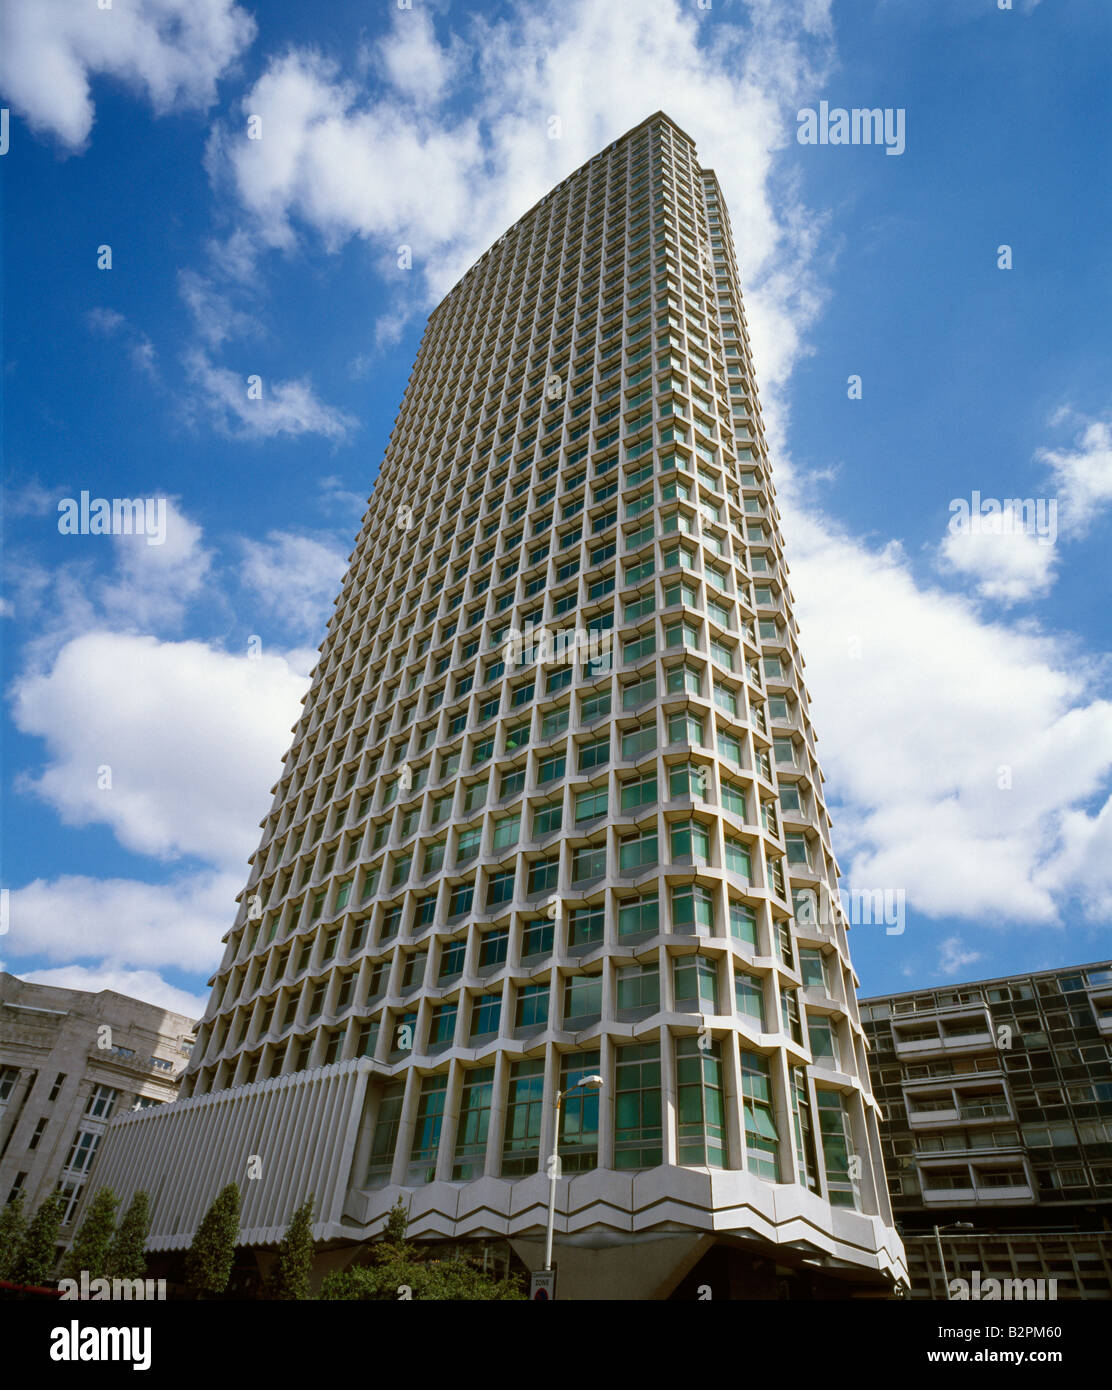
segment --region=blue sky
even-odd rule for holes
[[[430,308],[501,232],[574,167],[658,108],[680,122],[721,177],[730,209],[764,401],[836,849],[849,887],[905,893],[904,931],[860,924],[850,942],[866,993],[1107,957],[1112,906],[1112,705],[1109,701],[1109,545],[1112,540],[1109,11],[1103,0],[909,3],[626,3],[361,5],[115,0],[113,5],[11,0],[0,19],[0,103],[10,111],[9,150],[0,160],[3,207],[3,884],[11,893],[2,967],[33,979],[126,991],[199,1012],[315,654]],[[166,541],[58,534],[58,502],[80,495],[170,498]],[[820,103],[904,111],[907,149],[799,144],[797,112]],[[1042,499],[1058,509],[1055,541],[997,522],[952,535],[950,503],[981,497]],[[263,378],[263,400],[247,401],[249,375]],[[262,139],[246,140],[248,116],[261,116]]]

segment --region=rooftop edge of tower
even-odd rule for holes
[[[695,148],[695,141],[679,124],[662,109],[658,109],[609,143],[572,171],[515,220],[471,265],[429,313],[428,323],[432,322],[459,287],[501,242],[544,203],[568,183],[583,173],[596,160],[630,140],[642,129],[658,121],[664,122]],[[711,169],[700,172],[714,174]]]

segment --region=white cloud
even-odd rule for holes
[[[154,380],[158,379],[156,366],[157,354],[148,336],[128,322],[124,315],[115,310],[98,306],[89,311],[86,317],[91,330],[106,337],[122,337],[129,356],[135,368]]]
[[[959,527],[948,532],[940,547],[940,559],[950,570],[973,581],[982,598],[999,600],[1006,605],[1047,594],[1054,584],[1057,553],[1054,545],[1025,527],[1023,515],[1014,507],[1004,507],[1001,511],[976,518],[976,524]]]
[[[261,395],[254,399],[248,397],[248,372],[240,376],[228,369],[214,365],[203,350],[193,349],[185,353],[184,360],[189,378],[198,389],[200,406],[214,420],[215,426],[235,438],[251,440],[269,439],[282,435],[318,434],[333,440],[344,440],[358,423],[353,416],[320,402],[307,378],[276,383],[265,378],[261,384]]]
[[[138,339],[129,347],[129,354],[136,369],[142,372],[153,380],[157,380],[158,376],[156,367],[157,353],[148,337],[144,334],[139,334]]]
[[[12,891],[7,948],[16,958],[93,964],[61,972],[41,971],[27,977],[92,989],[111,987],[197,1016],[204,1004],[150,973],[171,966],[207,975],[219,962],[221,937],[233,921],[268,787],[276,780],[316,652],[310,649],[281,655],[230,656],[195,642],[170,643],[104,631],[71,639],[61,649],[48,670],[16,679],[11,694],[15,726],[46,743],[42,770],[17,782],[17,791],[38,795],[52,805],[65,825],[106,824],[125,848],[166,861],[195,856],[200,866],[159,883],[85,875],[38,879]]]
[[[431,120],[415,121],[408,107],[405,121],[394,102],[362,107],[360,88],[341,78],[337,66],[315,53],[294,51],[274,60],[240,104],[244,114],[261,118],[262,139],[242,140],[237,128],[218,127],[210,142],[209,163],[217,177],[226,168],[265,245],[290,247],[295,239],[290,220],[293,215],[315,226],[333,250],[353,235],[392,235],[408,228],[426,241],[440,238],[439,224],[444,216],[457,228],[471,201],[470,175],[482,150],[473,120],[464,120],[454,132]]]
[[[165,538],[161,544],[149,544],[146,535],[68,538],[73,559],[50,570],[22,556],[11,565],[19,617],[36,622],[36,631],[27,641],[22,653],[27,670],[40,671],[66,642],[82,634],[108,627],[123,631],[176,630],[184,620],[188,606],[206,592],[213,557],[203,545],[201,529],[181,512],[176,498],[165,497]],[[96,549],[110,546],[112,566],[98,572]],[[47,494],[55,518],[61,497]],[[147,498],[157,501],[160,494],[153,490]]]
[[[354,491],[345,487],[343,479],[336,475],[329,475],[318,480],[318,484],[321,494],[321,502],[323,507],[337,507],[352,515],[353,520],[362,518],[368,506],[368,494]]]
[[[315,647],[306,646],[302,647],[293,647],[283,651],[282,655],[292,674],[301,680],[303,689],[308,686],[310,679],[320,660],[320,651]]]
[[[51,804],[66,825],[107,824],[125,848],[167,860],[189,854],[240,874],[257,841],[257,825],[266,806],[266,790],[280,774],[279,756],[289,742],[288,730],[299,716],[304,684],[281,656],[264,654],[257,659],[220,653],[198,642],[160,643],[152,638],[97,631],[67,642],[47,671],[15,681],[12,714],[20,731],[46,740],[45,768],[22,785]],[[111,789],[98,786],[103,766],[111,769]]]
[[[437,42],[431,19],[419,10],[398,11],[395,28],[379,47],[380,70],[389,82],[399,93],[420,105],[433,105],[443,97],[460,60]]]
[[[775,153],[790,140],[799,99],[814,92],[831,57],[829,4],[820,0],[788,13],[763,1],[748,7],[744,26],[716,16],[712,29],[695,8],[666,0],[630,0],[617,6],[576,0],[536,5],[496,20],[472,15],[466,37],[475,58],[470,66],[458,60],[457,49],[439,44],[429,23],[403,11],[371,60],[389,72],[396,90],[373,96],[318,53],[296,48],[273,60],[241,102],[241,113],[262,116],[263,139],[242,140],[240,121],[216,128],[207,155],[214,182],[235,192],[259,245],[291,248],[305,229],[316,233],[330,251],[354,237],[372,240],[378,258],[393,255],[399,243],[410,244],[429,299],[439,298],[517,217],[596,150],[661,107],[687,130],[719,173],[732,214],[770,424],[772,389],[788,374],[823,298],[811,268],[821,221],[803,209],[793,188],[775,177]],[[425,98],[462,94],[467,115],[433,119]],[[421,70],[429,74],[430,92],[414,94]],[[549,116],[561,120],[559,139],[549,139]]]
[[[53,580],[49,570],[14,550],[9,556],[6,584],[13,596],[10,600],[12,615],[22,620],[39,619],[44,629],[57,625],[58,617],[50,602]],[[50,640],[43,631],[39,633],[37,644],[42,646]],[[81,603],[88,602],[81,594]],[[51,498],[51,511],[55,504]],[[33,646],[37,639],[32,639]]]
[[[218,962],[222,949],[221,938],[233,921],[237,907],[234,896],[242,890],[242,881],[232,874],[208,870],[173,877],[160,885],[128,879],[65,874],[51,880],[37,879],[11,892],[7,948],[15,957],[43,957],[52,962],[96,961],[108,969],[176,967],[194,971],[210,971]]]
[[[402,337],[410,317],[409,313],[404,310],[382,314],[375,322],[375,346],[377,350],[382,351],[396,346]]]
[[[938,969],[944,975],[955,975],[982,958],[982,953],[963,948],[961,940],[957,935],[946,938],[940,945]]]
[[[91,0],[6,0],[0,8],[0,86],[13,109],[36,131],[46,133],[73,151],[81,148],[89,137],[95,114],[90,88],[93,78],[107,76],[144,95],[159,116],[176,110],[207,109],[217,98],[216,83],[255,36],[255,20],[231,0],[122,0],[110,9],[101,9]]]
[[[1057,641],[1029,627],[984,622],[969,599],[918,584],[897,545],[874,551],[781,496],[795,604],[828,792],[834,799],[834,843],[855,887],[905,888],[910,906],[929,916],[951,915],[1008,924],[1058,923],[1065,880],[1053,867],[1071,848],[1060,832],[1065,818],[1102,793],[1112,773],[1112,705],[1096,694],[1097,676],[1063,638]]]
[[[1095,520],[1112,504],[1112,425],[1105,419],[1079,419],[1069,411],[1059,412],[1052,423],[1068,418],[1080,426],[1075,437],[1075,447],[1071,450],[1040,449],[1035,457],[1051,467],[1053,480],[1060,493],[1061,526],[1073,538],[1080,538],[1086,534]]]
[[[126,322],[125,316],[114,309],[97,306],[90,310],[87,315],[87,320],[91,329],[107,336],[113,334],[122,328]]]
[[[238,227],[223,241],[212,239],[207,244],[208,257],[215,271],[229,281],[243,286],[256,279],[259,249],[256,241],[246,228]]]
[[[176,498],[165,498],[165,536],[160,544],[150,544],[146,535],[119,535],[113,537],[117,574],[97,586],[97,596],[103,612],[109,620],[132,630],[182,621],[186,606],[201,594],[211,568],[211,556],[202,544],[202,530],[179,510]]]
[[[9,518],[28,516],[41,517],[55,513],[58,499],[54,492],[42,485],[37,477],[24,478],[20,483],[4,488],[4,511]]]
[[[138,999],[194,1020],[202,1018],[206,1005],[205,999],[169,984],[157,972],[71,965],[58,968],[20,973],[20,978],[30,983],[94,993],[107,990]]]
[[[1074,425],[1074,449],[1039,448],[1034,457],[1049,468],[1048,480],[1054,496],[1025,499],[984,500],[978,510],[973,503],[951,504],[953,515],[936,557],[940,568],[972,581],[979,596],[1009,605],[1045,595],[1054,586],[1060,557],[1055,541],[1080,541],[1112,502],[1112,427],[1106,420],[1081,417],[1065,406],[1051,416],[1050,426]]]
[[[246,540],[242,542],[245,557],[241,573],[243,585],[258,598],[263,612],[282,623],[285,631],[320,640],[347,567],[347,552],[308,536],[276,531],[268,534],[264,542]]]
[[[229,294],[217,288],[211,279],[192,269],[184,269],[179,272],[178,283],[179,293],[193,320],[197,334],[209,347],[216,348],[230,337],[243,335],[257,329],[257,323],[249,314],[235,307]]]
[[[1040,876],[1042,887],[1064,899],[1075,899],[1085,917],[1106,927],[1112,919],[1112,796],[1093,816],[1081,809],[1065,811],[1060,820],[1060,852],[1043,870]]]

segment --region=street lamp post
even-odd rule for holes
[[[973,1223],[957,1222],[944,1226],[934,1225],[934,1232],[944,1287],[946,1291],[946,1300],[950,1302],[949,1284],[940,1232],[944,1230],[974,1230]]]
[[[549,1273],[552,1268],[552,1258],[557,1179],[559,1166],[559,1128],[561,1104],[565,1096],[580,1087],[588,1087],[597,1091],[605,1084],[601,1075],[593,1074],[582,1078],[565,1092],[557,1091],[554,1110],[553,1148],[549,1161],[550,1192],[546,1233],[545,1261],[544,1270]]]

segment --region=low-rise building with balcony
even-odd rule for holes
[[[1112,1041],[1112,961],[861,1000],[861,1019],[870,1045],[873,1082],[884,1116],[881,1132],[893,1208],[908,1254],[913,1296],[945,1298],[947,1281],[981,1270],[981,1277],[1056,1279],[1057,1298],[1112,1298]],[[947,1270],[940,1269],[934,1227],[941,1227]]]

